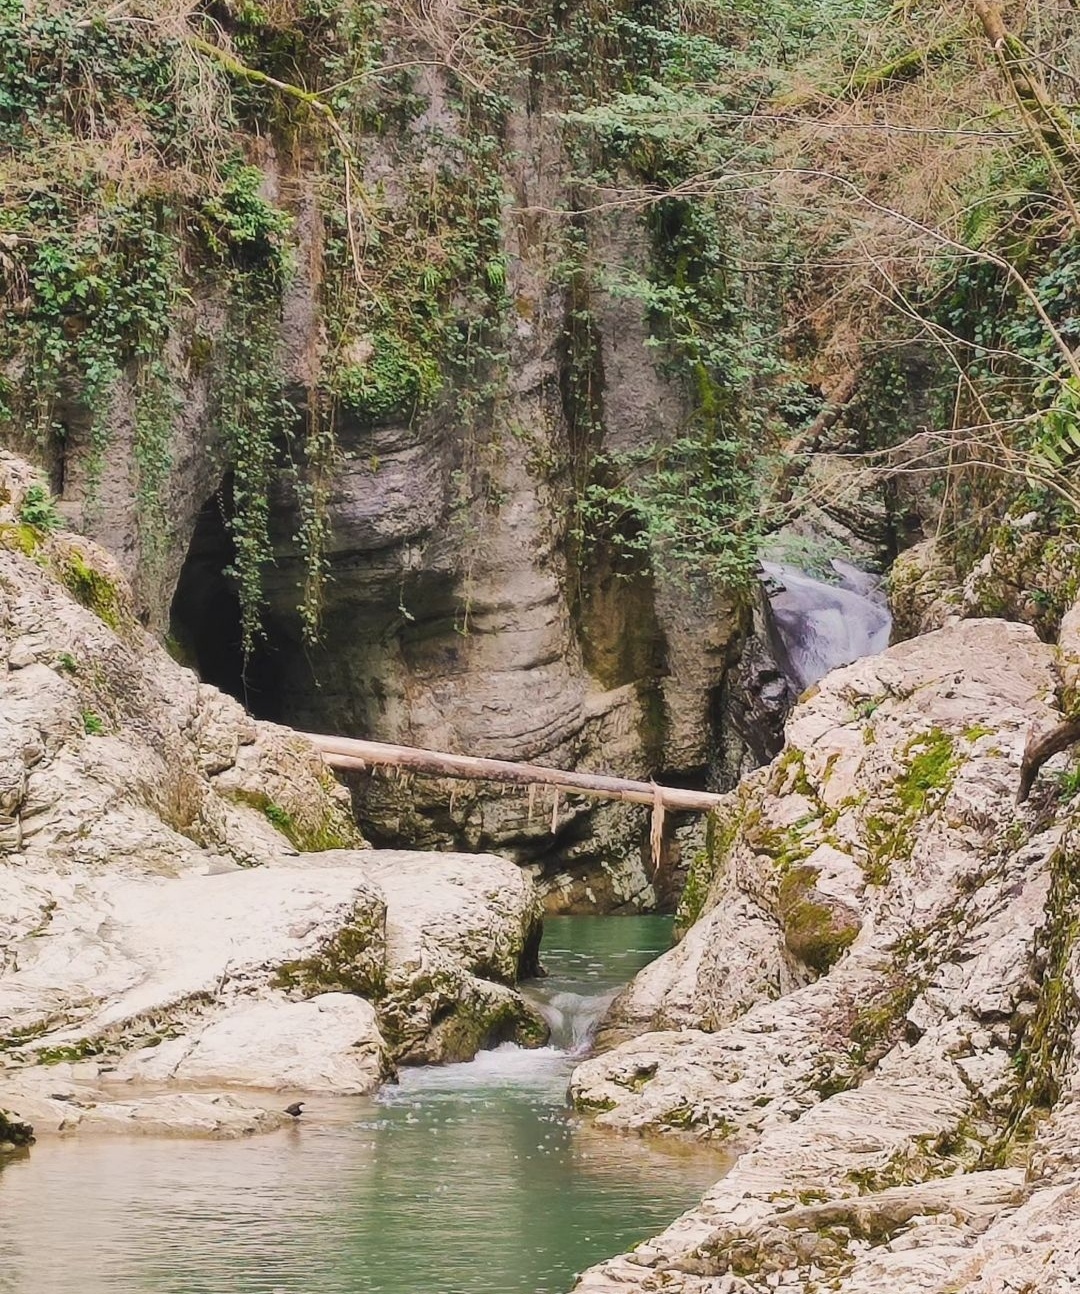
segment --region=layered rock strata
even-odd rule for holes
[[[249,1131],[278,1121],[223,1097],[159,1095],[148,1107],[127,1099],[115,1115],[99,1088],[128,1080],[193,1088],[213,1084],[339,1092],[368,1092],[393,1073],[396,1062],[465,1059],[489,1041],[542,1042],[544,1027],[514,988],[519,971],[535,959],[540,907],[529,877],[501,857],[368,851],[349,814],[349,799],[308,744],[285,729],[252,720],[238,704],[175,663],[134,621],[125,584],[104,554],[86,541],[36,528],[19,519],[32,473],[6,455],[0,461],[0,1099],[42,1128],[121,1122],[199,1131]]]
[[[1077,1267],[1073,1046],[1076,994],[1074,834],[1047,781],[1032,808],[1014,808],[1020,754],[1029,727],[1056,720],[1054,652],[1026,626],[970,619],[832,673],[797,709],[787,728],[787,750],[768,768],[744,780],[690,879],[683,942],[644,972],[616,1005],[619,1029],[648,1031],[579,1066],[571,1082],[575,1100],[605,1126],[727,1139],[738,1155],[730,1174],[660,1237],[585,1274],[579,1291],[652,1290],[747,1294],[751,1291],[989,1291],[1071,1289]]]

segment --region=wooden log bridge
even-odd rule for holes
[[[543,766],[452,754],[400,745],[309,733],[300,733],[319,750],[330,767],[344,770],[364,770],[375,766],[393,767],[428,776],[491,781],[528,787],[542,785],[554,787],[558,791],[632,803],[673,811],[707,812],[723,804],[727,797],[715,793],[665,786],[654,783],[593,774],[563,771]]]

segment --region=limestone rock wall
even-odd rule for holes
[[[279,1118],[234,1100],[195,1094],[111,1101],[98,1089],[101,1082],[200,1087],[209,1084],[338,1092],[371,1091],[401,1062],[467,1059],[481,1046],[510,1038],[542,1042],[547,1031],[513,986],[535,963],[540,907],[532,882],[513,862],[492,856],[387,854],[367,849],[352,820],[349,797],[307,742],[288,731],[250,718],[239,705],[175,663],[133,617],[129,589],[109,556],[89,541],[29,525],[21,518],[33,475],[28,466],[3,453],[0,471],[0,1101],[42,1130],[79,1125],[226,1134],[274,1126]]]
[[[640,975],[616,1006],[615,1026],[643,1032],[579,1066],[571,1082],[574,1099],[607,1127],[686,1133],[729,1141],[738,1156],[729,1175],[657,1239],[584,1275],[576,1290],[785,1291],[899,1289],[989,1291],[1071,1288],[1077,1273],[1072,1130],[1076,1023],[1073,809],[1059,803],[1049,774],[1031,806],[1014,807],[1020,755],[1028,726],[1055,723],[1055,654],[1027,627],[994,620],[965,620],[833,673],[798,706],[787,728],[787,750],[768,767],[744,780],[697,861],[684,902],[682,943]]]
[[[597,277],[588,298],[601,388],[592,440],[582,444],[568,405],[567,286],[560,278],[563,229],[555,218],[571,168],[543,97],[511,113],[505,157],[507,293],[511,306],[502,367],[489,376],[495,392],[480,411],[464,418],[452,389],[432,410],[403,420],[362,421],[344,411],[335,424],[338,449],[328,493],[329,537],[322,640],[315,649],[303,645],[295,604],[303,573],[296,545],[297,507],[285,474],[275,485],[272,514],[277,564],[265,571],[267,643],[241,675],[233,594],[222,572],[232,559],[217,492],[229,463],[211,425],[210,377],[179,343],[170,363],[178,396],[162,510],[172,524],[164,549],[141,531],[134,495],[137,453],[131,390],[117,389],[103,474],[92,494],[86,479],[92,446],[73,413],[61,460],[50,464],[67,519],[109,549],[135,588],[135,611],[152,630],[171,630],[205,678],[242,697],[257,715],[305,728],[636,777],[666,774],[702,776],[721,745],[728,777],[746,762],[747,742],[726,711],[752,712],[732,671],[751,619],[744,604],[659,580],[617,578],[602,554],[582,554],[569,540],[577,494],[595,453],[628,450],[677,434],[688,413],[688,394],[657,366],[641,303],[608,291]],[[539,814],[482,790],[356,782],[356,803],[368,831],[381,842],[501,850],[532,866],[557,906],[652,906],[657,897],[642,855],[645,814],[581,801],[564,802],[552,834],[550,806]],[[314,162],[281,157],[262,144],[267,192],[294,211],[297,270],[287,290],[278,344],[283,388],[297,398],[316,380],[327,342],[320,312],[318,176]],[[645,234],[636,216],[589,217],[586,234],[591,256],[610,271],[647,269]],[[179,333],[207,344],[227,323],[210,287],[180,322]],[[370,179],[393,185],[393,139],[371,142]],[[431,84],[441,127],[461,127]]]

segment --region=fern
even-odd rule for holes
[[[1080,456],[1080,381],[1073,375],[1062,381],[1057,395],[1052,403],[1042,414],[1038,424],[1038,433],[1030,450],[1030,459],[1034,473],[1045,475],[1059,473],[1074,465]]]

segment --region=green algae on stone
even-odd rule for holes
[[[385,965],[385,916],[382,908],[365,908],[362,901],[354,909],[348,923],[329,938],[310,956],[285,962],[276,968],[271,982],[274,987],[308,997],[327,992],[352,993],[376,1001],[386,992]]]
[[[1072,1050],[1074,1026],[1080,1007],[1074,981],[1074,968],[1080,934],[1080,866],[1067,846],[1059,846],[1050,860],[1050,890],[1046,906],[1048,921],[1040,937],[1045,956],[1034,1016],[1026,1023],[1013,1062],[1017,1088],[1004,1134],[994,1152],[998,1162],[1004,1162],[1015,1145],[1029,1136],[1041,1113],[1053,1107],[1060,1094],[1062,1078]]]
[[[797,866],[788,871],[780,882],[778,901],[785,942],[790,952],[812,970],[823,973],[835,964],[855,939],[862,925],[857,915],[836,905],[822,901],[814,886],[820,872],[811,866]]]
[[[955,777],[957,762],[955,739],[937,726],[907,741],[902,753],[906,760],[905,766],[893,783],[886,801],[877,803],[875,811],[866,815],[862,823],[865,854],[860,864],[868,882],[875,885],[886,885],[892,877],[892,863],[910,858],[915,843],[918,824],[926,814],[939,808],[951,789]]]
[[[895,794],[908,813],[918,815],[928,808],[936,808],[951,788],[955,775],[956,760],[954,738],[937,727],[908,741],[903,753],[910,758],[907,767],[895,783]]]
[[[299,806],[293,810],[282,805],[265,792],[244,787],[219,787],[220,793],[237,802],[258,810],[277,831],[284,835],[291,845],[301,853],[314,853],[340,849],[361,849],[367,847],[367,843],[344,810],[332,804],[315,806],[315,812],[310,812],[307,806]]]
[[[785,871],[801,862],[813,852],[814,845],[806,839],[806,829],[817,822],[817,816],[812,814],[790,826],[779,828],[767,823],[760,810],[755,809],[746,815],[743,828],[745,840],[756,853],[769,857],[780,871]]]
[[[61,582],[78,602],[96,615],[111,629],[119,632],[125,620],[121,597],[115,583],[89,563],[81,553],[74,549],[64,554],[54,554],[52,559]]]
[[[44,533],[34,526],[24,522],[16,523],[0,523],[0,548],[20,553],[31,558],[37,552],[44,540]]]
[[[696,852],[692,857],[674,920],[674,934],[676,939],[681,939],[703,913],[711,889],[722,868],[726,865],[739,831],[740,821],[738,812],[726,809],[710,811],[706,819],[704,848]]]
[[[528,1008],[523,999],[508,995],[489,1002],[462,1002],[442,1019],[435,1023],[432,1030],[445,1059],[450,1062],[470,1060],[480,1050],[508,1042],[530,1049],[545,1046],[551,1034],[545,1022]]]

